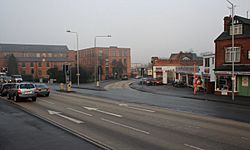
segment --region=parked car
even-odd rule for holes
[[[12,82],[22,82],[23,80],[21,75],[12,75],[11,78],[12,78]]]
[[[13,99],[16,102],[20,100],[21,98],[25,99],[30,98],[33,100],[31,101],[36,101],[37,96],[36,89],[35,85],[31,83],[16,83],[15,86],[14,86],[10,89],[8,93],[8,97],[9,99]]]
[[[173,82],[172,84],[174,87],[178,87],[178,88],[182,87],[186,87],[187,86],[186,83],[185,83],[181,81],[175,81],[177,82]]]
[[[11,76],[4,76],[3,78],[3,82],[7,83],[11,83],[12,81],[12,80]]]
[[[38,96],[46,96],[46,97],[50,95],[50,91],[49,87],[45,84],[42,84],[38,83],[40,84],[35,84],[37,95]]]
[[[3,83],[2,85],[1,83],[0,91],[0,95],[3,96],[7,96],[8,93],[10,89],[14,86],[16,85],[13,83]]]
[[[162,85],[163,83],[162,78],[157,78],[150,81],[152,82],[151,85]]]
[[[128,80],[128,76],[127,75],[123,75],[121,79],[124,80]]]

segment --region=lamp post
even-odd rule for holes
[[[69,30],[65,31],[71,33],[76,34],[76,38],[77,52],[77,75],[76,73],[77,79],[77,85],[79,88],[79,81],[80,77],[79,68],[79,51],[78,47],[79,43],[78,38],[79,40],[78,35],[78,33],[77,32],[73,32]]]
[[[97,65],[96,63],[98,70],[98,81],[96,75],[96,70],[97,70],[95,65],[95,72],[96,86],[99,87],[100,85],[101,76],[100,71],[101,71],[99,66],[100,62],[100,60],[99,62],[97,58]],[[95,36],[94,41],[94,47],[96,50],[96,39],[99,38],[109,38],[112,36],[110,35],[105,35],[101,36]]]
[[[234,71],[235,67],[234,69],[235,54],[234,41],[234,29],[235,31],[234,26],[234,11],[235,5],[231,2],[228,0],[226,1],[231,5],[232,9],[231,7],[232,11],[232,31],[231,29],[232,33],[231,32],[232,36],[232,46],[231,51],[232,51],[231,55],[233,56],[231,56],[232,62],[232,99],[234,102],[234,90],[235,84],[234,86],[235,82],[235,78],[234,73],[235,75]]]

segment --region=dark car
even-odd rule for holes
[[[31,101],[36,101],[37,96],[36,89],[35,85],[31,83],[16,83],[15,86],[14,86],[10,89],[8,93],[8,97],[9,99],[13,99],[16,102],[23,98],[24,99],[30,98],[33,100]]]
[[[7,96],[8,93],[10,89],[14,86],[15,86],[15,83],[5,83],[1,85],[0,88],[0,95],[3,96]]]
[[[123,75],[121,79],[124,80],[128,80],[128,76],[127,75]]]
[[[46,97],[50,95],[50,91],[49,87],[45,84],[35,84],[37,95],[38,96],[46,96]]]

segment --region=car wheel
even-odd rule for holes
[[[18,102],[18,96],[14,95],[13,98],[14,101],[17,102]]]
[[[36,101],[36,97],[32,97],[32,101]]]

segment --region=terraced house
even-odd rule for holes
[[[47,75],[47,71],[48,69],[57,67],[60,70],[62,70],[64,64],[66,64],[74,66],[76,62],[76,52],[74,51],[69,50],[67,46],[63,45],[41,45],[21,44],[0,44],[0,68],[4,68],[7,67],[8,59],[8,58],[12,53],[16,58],[18,66],[18,70],[19,74],[24,75],[31,75],[36,79],[48,79],[50,75]]]
[[[224,17],[224,18],[224,30],[215,41],[215,59],[216,57],[215,70],[216,78],[217,78],[215,86],[215,91],[217,94],[230,95],[232,94],[232,60],[234,60],[235,72],[235,76],[234,85],[234,90],[236,95],[245,96],[250,96],[250,19],[245,18],[240,16],[234,16],[234,29],[232,27],[232,18],[229,16]],[[235,46],[233,52],[232,45],[232,31],[234,30],[235,40]]]

